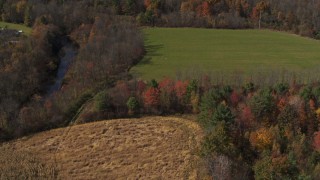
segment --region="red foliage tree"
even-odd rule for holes
[[[92,62],[88,62],[87,61],[86,66],[87,71],[91,71],[90,72],[92,71],[94,67],[94,63]]]
[[[176,97],[177,96],[179,101],[182,102],[184,98],[187,93],[187,89],[189,82],[187,81],[177,81],[175,85],[174,89],[176,93]]]
[[[307,117],[308,119],[307,114],[305,110],[304,105],[305,104],[301,104],[298,109],[299,118],[300,122],[300,126],[302,129],[306,128],[307,124]]]
[[[233,91],[230,96],[230,99],[232,106],[235,106],[233,107],[237,106],[238,102],[239,104],[240,98],[239,94],[235,91]]]
[[[209,2],[205,1],[203,2],[197,7],[197,12],[199,17],[200,16],[205,17],[210,15],[210,6]]]
[[[315,133],[313,141],[313,145],[315,149],[315,150],[320,151],[320,131],[319,131]]]
[[[252,11],[252,16],[251,17],[256,20],[258,20],[260,15],[260,12],[258,8],[256,7],[254,7]]]
[[[151,7],[151,0],[144,0],[144,5],[146,8],[147,9]]]
[[[169,78],[167,78],[163,79],[160,83],[159,81],[159,89],[161,89],[161,91],[168,93],[174,92],[175,88],[175,85],[173,80]]]
[[[114,105],[117,107],[126,106],[126,103],[128,99],[129,98],[131,93],[128,84],[124,81],[118,81],[115,87],[109,90],[108,94],[112,97]]]
[[[44,104],[44,107],[48,110],[50,110],[53,106],[53,104],[51,100],[46,100]]]
[[[316,109],[316,104],[314,100],[312,99],[310,99],[309,102],[310,109],[315,111]]]
[[[157,88],[151,87],[145,92],[144,97],[144,104],[148,107],[157,107],[159,105],[160,101],[160,90]]]
[[[255,19],[259,19],[260,17],[260,13],[261,13],[267,9],[269,5],[263,1],[260,2],[259,1],[253,9],[252,12],[252,18]]]
[[[140,96],[145,90],[147,86],[148,85],[144,82],[140,80],[137,82],[136,88],[137,94],[138,95]]]
[[[254,116],[249,106],[245,106],[240,113],[240,115],[239,122],[237,122],[241,124],[240,125],[246,128],[251,127],[253,124]]]
[[[211,87],[212,83],[211,85],[211,79],[208,75],[204,75],[203,77],[202,75],[201,82],[201,86],[203,89],[203,91],[207,92]]]
[[[121,95],[125,97],[129,97],[130,95],[130,90],[127,83],[123,81],[118,81],[116,87],[115,87]]]

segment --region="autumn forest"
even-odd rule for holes
[[[234,84],[230,84],[217,80],[209,74],[198,72],[198,77],[183,76],[143,79],[132,74],[130,70],[141,62],[145,55],[162,47],[151,47],[146,45],[148,40],[143,32],[144,28],[194,28],[217,29],[264,29],[289,33],[317,41],[320,37],[320,1],[294,0],[114,0],[0,0],[0,21],[6,23],[19,24],[32,29],[30,34],[17,31],[7,27],[0,27],[0,142],[5,143],[26,136],[53,129],[97,121],[124,118],[138,118],[146,116],[189,116],[202,127],[204,136],[197,154],[202,162],[200,168],[204,169],[201,179],[320,179],[320,81],[301,81],[294,75],[285,80],[280,78],[268,85],[247,78]],[[63,65],[62,59],[70,57],[70,63]],[[56,88],[51,87],[61,78]],[[65,71],[59,76],[62,65]],[[154,52],[153,56],[161,56]],[[313,76],[319,76],[316,71]]]

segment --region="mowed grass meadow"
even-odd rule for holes
[[[4,28],[18,30],[22,30],[25,35],[30,35],[32,31],[32,29],[31,28],[21,24],[16,24],[4,22],[0,21],[0,28]]]
[[[279,71],[285,69],[293,72],[306,71],[320,67],[320,41],[287,33],[267,30],[226,30],[208,29],[186,28],[144,28],[145,44],[147,53],[141,62],[131,69],[131,73],[135,76],[146,80],[155,79],[160,79],[164,77],[175,77],[178,72],[196,71],[200,73],[206,73],[215,72],[219,74],[225,74],[236,73],[248,75],[260,72]]]

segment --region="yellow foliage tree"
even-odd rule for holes
[[[25,9],[27,6],[27,1],[25,0],[21,1],[19,1],[16,5],[16,11],[19,13],[24,13]]]
[[[256,148],[260,151],[263,151],[265,149],[272,148],[273,142],[273,136],[271,132],[267,129],[265,128],[261,128],[256,131],[251,133],[250,136],[250,142],[252,146]]]

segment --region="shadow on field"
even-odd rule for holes
[[[148,65],[152,64],[151,59],[152,61],[152,57],[157,56],[161,56],[163,55],[158,52],[162,47],[163,49],[164,45],[161,44],[157,45],[149,45],[145,46],[146,54],[146,55],[143,59],[139,64],[142,65]]]
[[[149,57],[144,57],[143,60],[142,59],[139,63],[139,65],[151,65],[152,64],[151,59],[153,58]]]
[[[163,55],[159,53],[158,50],[159,50],[165,46],[161,44],[156,44],[158,45],[149,45],[145,46],[146,52],[147,50],[147,55],[150,56],[161,56]]]

